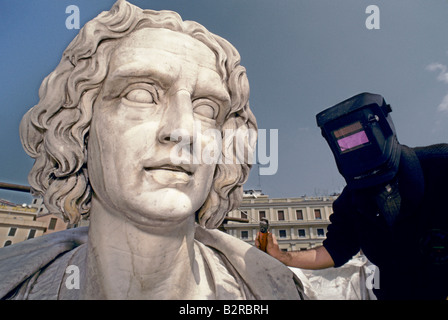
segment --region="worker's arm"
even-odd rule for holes
[[[267,239],[267,243],[266,252],[273,257],[277,259],[286,265],[291,267],[295,267],[305,269],[322,269],[335,266],[333,260],[327,250],[322,246],[307,250],[303,251],[291,251],[287,252],[281,251],[279,247],[276,239],[274,235],[269,232]],[[257,239],[254,244],[259,248],[259,243]]]

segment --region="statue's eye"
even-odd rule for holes
[[[148,84],[134,84],[129,87],[125,92],[124,96],[128,101],[136,103],[149,104],[157,104],[158,96],[156,88],[152,85]]]
[[[218,104],[208,99],[198,99],[193,102],[193,110],[195,114],[199,115],[208,119],[216,120],[217,117],[219,112],[219,108]]]
[[[134,102],[145,103],[154,103],[154,99],[152,94],[149,92],[143,89],[135,89],[131,91],[126,95],[126,97],[127,99]]]

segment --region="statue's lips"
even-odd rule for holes
[[[158,170],[164,170],[176,172],[182,172],[188,175],[192,175],[192,169],[187,166],[183,166],[167,165],[164,165],[160,166],[147,167],[143,168],[147,171]]]
[[[175,184],[181,184],[189,182],[193,174],[192,170],[187,166],[162,165],[163,166],[146,167],[144,168],[147,173],[157,182],[164,185]]]

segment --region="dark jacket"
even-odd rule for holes
[[[426,147],[411,148],[403,146],[397,178],[401,201],[400,212],[393,225],[389,227],[374,198],[379,189],[352,190],[347,186],[333,205],[334,213],[330,216],[331,224],[328,228],[327,238],[323,244],[335,262],[335,267],[341,266],[360,250],[379,268],[379,289],[373,290],[379,299],[446,299],[448,295],[448,204],[446,200],[448,195],[448,144],[439,144]]]

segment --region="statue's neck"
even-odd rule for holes
[[[210,288],[205,274],[206,270],[199,252],[194,244],[194,235],[195,229],[194,216],[180,223],[161,228],[141,228],[130,222],[125,217],[109,211],[95,197],[92,201],[91,217],[84,282],[84,298],[90,299],[183,299],[187,296],[191,298],[203,294],[210,294]]]

